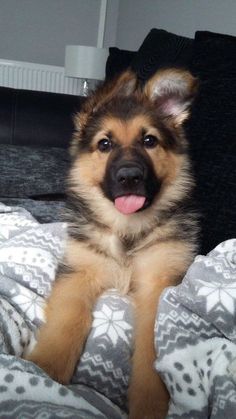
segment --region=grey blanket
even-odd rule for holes
[[[206,256],[197,256],[194,262],[190,267],[181,285],[167,289],[163,293],[159,308],[158,319],[155,329],[155,338],[159,345],[160,355],[155,364],[156,368],[161,374],[171,394],[171,400],[167,419],[228,418],[236,418],[236,240],[228,240],[218,246]]]
[[[53,381],[40,368],[20,358],[34,345],[37,328],[43,320],[43,310],[45,299],[49,294],[59,260],[63,253],[66,234],[66,225],[62,223],[38,224],[28,212],[22,209],[0,205],[0,406],[0,418],[127,418],[127,403],[126,396],[130,372],[130,360],[133,346],[132,303],[128,298],[119,296],[115,290],[110,290],[99,299],[93,313],[94,321],[82,356],[69,386],[63,386]],[[220,245],[206,257],[198,256],[190,268],[181,285],[164,290],[160,303],[154,333],[160,352],[155,367],[162,375],[171,395],[168,418],[219,418],[236,416],[236,330],[235,326],[236,306],[236,240],[231,240]]]

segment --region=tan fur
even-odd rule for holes
[[[80,141],[93,113],[105,103],[117,94],[128,95],[136,88],[135,92],[143,102],[150,100],[156,79],[162,79],[163,73],[156,75],[146,86],[143,94],[129,71],[114,83],[101,88],[87,103],[77,119],[77,130],[73,142],[73,152],[75,159],[70,172],[70,192],[85,199],[96,220],[96,227],[91,223],[84,227],[88,240],[84,242],[70,237],[68,240],[64,262],[72,271],[61,275],[56,282],[48,302],[46,311],[47,323],[41,328],[38,344],[29,358],[43,368],[52,377],[62,383],[68,383],[81,353],[92,322],[92,310],[97,298],[104,290],[114,287],[124,294],[131,294],[136,306],[136,318],[135,349],[133,359],[133,369],[129,391],[130,419],[160,419],[166,416],[168,401],[168,396],[165,386],[152,367],[156,356],[153,338],[157,306],[160,295],[165,287],[177,284],[182,278],[192,260],[195,250],[194,242],[179,239],[178,223],[174,217],[157,227],[158,217],[162,209],[171,208],[176,199],[183,200],[189,190],[192,180],[189,170],[189,162],[186,154],[179,154],[165,147],[165,140],[157,128],[152,125],[148,115],[141,114],[127,121],[108,115],[103,118],[101,126],[96,133],[91,144],[92,149],[76,157],[76,142]],[[139,139],[143,128],[151,135],[156,135],[160,141],[156,148],[147,150],[156,174],[163,180],[162,189],[150,207],[142,211],[126,216],[118,212],[111,201],[105,198],[100,186],[109,160],[109,154],[98,152],[97,142],[109,134],[126,152],[127,157]],[[165,123],[175,130],[181,141],[185,141],[180,124],[187,115],[187,110],[182,110],[181,115],[175,115]],[[191,94],[194,87],[194,80],[188,73],[177,70],[177,78]],[[174,74],[172,70],[164,76],[172,81]],[[133,241],[132,245],[127,248],[126,239]]]

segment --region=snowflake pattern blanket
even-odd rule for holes
[[[114,419],[127,417],[127,403],[126,396],[129,378],[133,339],[132,303],[128,298],[119,296],[115,290],[110,290],[99,299],[93,313],[94,321],[81,359],[77,367],[70,385],[65,387],[53,381],[40,368],[20,357],[34,345],[37,328],[43,320],[43,310],[45,299],[49,294],[59,260],[63,253],[66,234],[66,225],[62,223],[39,225],[25,209],[7,207],[0,204],[0,418],[105,418]],[[190,267],[181,285],[169,288],[163,292],[159,306],[154,334],[159,351],[159,356],[154,366],[164,379],[171,396],[167,419],[185,419],[236,417],[236,240],[230,240],[221,244],[206,256],[198,256]]]

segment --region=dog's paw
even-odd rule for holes
[[[73,367],[65,357],[57,358],[59,357],[48,356],[50,355],[45,356],[41,354],[36,350],[35,350],[25,358],[25,359],[35,364],[47,373],[53,380],[58,382],[62,384],[69,384],[73,374]]]

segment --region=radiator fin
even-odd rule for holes
[[[82,80],[80,79],[66,77],[64,67],[54,66],[7,60],[0,59],[0,86],[15,88],[20,89],[32,90],[77,95],[81,95],[82,84]]]

